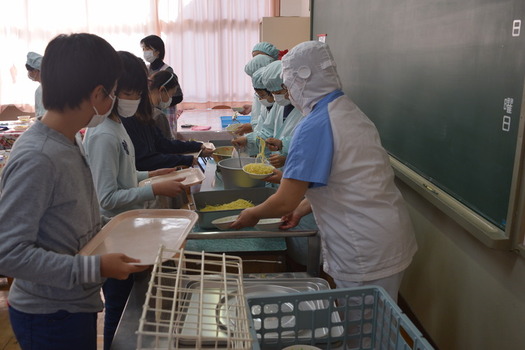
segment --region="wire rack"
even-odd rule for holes
[[[137,348],[142,350],[155,349],[252,349],[255,334],[250,325],[242,278],[242,260],[238,257],[200,252],[193,252],[182,250],[171,250],[161,246],[154,266],[137,332]]]

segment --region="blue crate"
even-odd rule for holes
[[[220,116],[221,120],[221,127],[224,128],[225,128],[233,123],[232,116]],[[241,123],[250,123],[251,121],[251,116],[239,115],[237,118],[236,122]]]
[[[251,312],[249,316],[253,326],[252,334],[257,337],[259,343],[255,343],[254,349],[278,349],[297,344],[317,346],[322,349],[426,350],[432,350],[433,348],[409,319],[381,287],[369,286],[357,288],[310,292],[247,298],[248,307]]]

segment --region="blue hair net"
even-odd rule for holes
[[[281,76],[282,68],[282,61],[274,61],[266,67],[263,73],[262,81],[267,90],[271,92],[282,90],[283,80]]]
[[[269,64],[275,60],[271,57],[264,55],[258,55],[254,57],[246,64],[244,69],[246,73],[247,74],[251,77],[257,70],[268,65]]]
[[[266,68],[265,67],[258,69],[252,76],[252,84],[254,89],[266,89],[265,85],[263,84],[262,77],[264,72]]]
[[[40,70],[43,56],[37,53],[33,52],[29,52],[27,55],[27,59],[26,64],[33,68],[34,69]]]
[[[278,59],[279,51],[273,44],[266,42],[259,42],[253,47],[252,52],[256,51],[260,51],[274,58],[274,59]]]

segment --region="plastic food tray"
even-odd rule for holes
[[[236,121],[233,121],[232,116],[221,116],[221,124],[222,128],[226,128],[227,127],[233,123],[250,123],[251,121],[251,116],[237,116],[237,117]]]
[[[151,177],[146,179],[139,182],[139,187],[153,184],[157,182],[169,179],[179,179],[186,178],[182,182],[183,185],[189,186],[197,184],[202,182],[205,178],[204,173],[198,168],[187,168],[163,175]]]
[[[78,254],[85,255],[97,255],[109,253],[123,253],[132,258],[140,259],[142,265],[153,265],[159,249],[161,245],[175,249],[179,249],[198,219],[198,215],[194,211],[179,209],[139,209],[125,212],[114,217],[102,229]]]
[[[259,297],[247,297],[247,302],[251,311],[251,317],[261,349],[281,349],[296,344],[312,345],[324,349],[424,350],[434,349],[413,324],[381,287],[363,287],[357,288]],[[307,307],[312,304],[324,306],[316,308]]]
[[[250,201],[255,205],[261,204],[263,202],[269,197],[277,191],[273,188],[247,188],[245,189],[237,189],[218,191],[205,191],[192,194],[196,210],[199,216],[199,227],[202,229],[216,229],[216,226],[211,223],[214,220],[220,218],[239,214],[243,210],[239,209],[231,210],[209,211],[204,212],[200,210],[207,205],[219,205],[229,203],[238,199],[244,199]]]

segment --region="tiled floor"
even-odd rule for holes
[[[4,278],[0,278],[0,348],[2,350],[21,350],[18,344],[10,326],[7,305],[7,299],[8,291],[7,280]],[[102,311],[98,316],[97,326],[98,330],[97,341],[97,349],[103,349],[103,325],[104,315]]]

